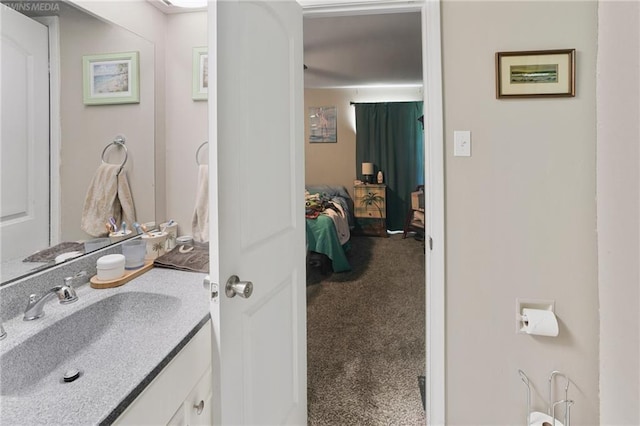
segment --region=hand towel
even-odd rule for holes
[[[105,226],[111,216],[118,223],[124,221],[132,225],[136,220],[134,204],[126,173],[123,169],[118,176],[118,171],[121,166],[103,163],[98,168],[92,179],[86,194],[81,221],[81,229],[94,237],[102,237],[108,235]]]
[[[195,242],[191,244],[178,245],[170,251],[154,260],[154,265],[156,266],[179,270],[209,273],[209,243],[199,243]]]
[[[63,242],[51,247],[47,248],[39,251],[33,254],[22,260],[22,262],[47,262],[55,260],[56,257],[61,254],[76,251],[84,252],[84,243],[80,242]]]
[[[199,242],[209,242],[209,201],[208,196],[209,191],[208,186],[209,176],[208,165],[204,164],[199,166],[196,199],[192,225],[192,230],[194,241]]]

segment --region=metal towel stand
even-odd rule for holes
[[[574,401],[568,399],[568,391],[571,381],[568,376],[558,371],[553,371],[548,378],[548,404],[547,413],[552,419],[553,426],[556,426],[555,409],[557,405],[565,404],[564,421],[564,426],[570,426],[570,408],[574,403]],[[553,384],[555,376],[560,376],[565,378],[566,382],[564,389],[564,399],[556,401],[553,400]],[[529,379],[525,373],[521,370],[518,370],[521,379],[527,388],[527,426],[531,426],[531,387]]]
[[[127,161],[128,157],[128,152],[127,148],[125,144],[125,137],[122,135],[117,135],[113,141],[106,146],[103,150],[101,155],[101,159],[103,164],[107,164],[105,158],[105,154],[108,149],[113,145],[118,146],[124,149],[125,153],[124,159],[117,173],[118,177]]]
[[[200,166],[201,164],[199,160],[199,154],[201,150],[204,146],[208,144],[208,141],[205,141],[200,145],[196,151],[196,152],[195,156],[197,165]]]

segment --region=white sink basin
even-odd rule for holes
[[[35,321],[22,321],[22,315],[14,316],[3,324],[8,336],[0,342],[0,425],[64,425],[112,424],[159,373],[210,318],[208,292],[203,289],[202,282],[205,274],[154,268],[120,287],[96,290],[85,284],[77,288],[78,301],[64,306],[51,299],[44,307],[45,316]],[[71,369],[82,372],[78,378],[70,382],[63,381],[64,374]]]
[[[72,386],[72,383],[64,383],[62,379],[65,372],[71,369],[81,370],[81,376],[75,381],[94,380],[96,370],[119,367],[110,364],[109,360],[119,360],[128,353],[135,357],[136,344],[137,340],[150,338],[150,324],[161,327],[169,326],[181,303],[180,299],[170,295],[140,292],[122,292],[98,301],[70,314],[40,331],[4,354],[0,358],[0,396],[19,396],[29,394],[40,389],[49,388],[54,389],[61,386]],[[98,364],[93,362],[97,353],[105,358]]]

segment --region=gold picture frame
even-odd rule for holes
[[[575,63],[576,49],[558,49],[556,50],[519,51],[507,52],[497,52],[495,57],[496,63],[496,95],[497,99],[512,98],[557,97],[575,97]]]

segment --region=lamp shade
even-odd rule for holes
[[[365,162],[366,163],[362,163],[362,174],[365,175],[373,175],[374,173],[374,167],[373,163]]]

